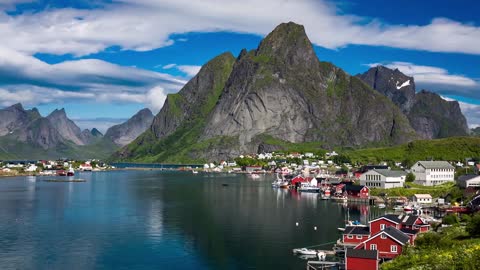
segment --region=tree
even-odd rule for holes
[[[406,176],[406,182],[414,182],[416,178],[414,174],[410,172],[410,174],[409,172]]]
[[[442,222],[443,224],[452,225],[457,224],[459,223],[459,219],[457,215],[453,214],[449,214],[445,216],[444,215]]]
[[[470,235],[471,236],[480,236],[480,213],[478,213],[474,215],[468,223],[467,221],[466,230]]]

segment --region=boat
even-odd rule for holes
[[[66,174],[68,176],[74,176],[75,172],[73,168],[71,167],[70,167]]]
[[[191,172],[194,174],[198,174],[198,171],[194,170]]]
[[[386,206],[384,203],[380,203],[379,205],[378,203],[378,208],[382,209],[387,207]]]
[[[57,170],[57,176],[67,176],[67,174],[65,170]]]
[[[326,191],[325,189],[321,197],[322,200],[326,200],[330,199],[331,196],[330,189],[326,189]]]
[[[277,188],[288,188],[289,186],[289,182],[279,177],[279,174],[277,174],[277,178],[276,181],[272,182],[272,187]]]
[[[320,188],[316,187],[318,186],[313,186],[307,183],[302,183],[298,189],[299,191],[304,192],[318,193],[320,192]]]
[[[296,248],[298,249],[293,249],[293,253],[295,254],[304,255],[317,255],[317,251],[315,250],[313,250],[305,248]]]
[[[252,179],[256,179],[260,178],[260,175],[256,174],[250,174],[250,176]]]

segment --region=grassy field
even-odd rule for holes
[[[390,197],[395,197],[400,196],[411,197],[415,194],[430,194],[434,198],[440,197],[444,197],[450,194],[454,197],[461,196],[461,192],[458,188],[454,183],[448,183],[441,185],[433,187],[428,187],[417,185],[413,183],[405,183],[411,188],[396,188],[386,189],[372,188],[369,193],[373,196],[378,196],[381,194],[386,194]]]

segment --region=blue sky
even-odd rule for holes
[[[408,75],[414,76],[418,91],[424,88],[438,93],[448,99],[458,100],[470,126],[480,126],[480,4],[475,0],[439,1],[400,1],[366,0],[340,1],[312,0],[296,1],[274,0],[257,1],[249,0],[240,1],[132,0],[112,0],[106,1],[84,0],[57,1],[2,0],[0,4],[0,34],[3,38],[0,47],[0,107],[22,102],[26,108],[37,107],[44,116],[56,108],[65,107],[67,114],[83,128],[98,128],[103,131],[109,126],[125,120],[144,107],[150,107],[155,114],[159,111],[167,94],[178,91],[199,69],[201,65],[220,53],[227,51],[238,54],[242,48],[255,49],[263,37],[281,22],[294,21],[304,25],[320,60],[331,62],[353,75],[366,71],[369,67],[380,64],[399,69]]]

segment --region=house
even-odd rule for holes
[[[415,183],[420,184],[426,186],[432,186],[454,181],[455,167],[449,163],[445,161],[419,161],[411,167],[411,171],[415,176]]]
[[[385,165],[367,165],[362,167],[354,173],[355,176],[358,180],[362,174],[368,171],[376,169],[389,169],[389,167]]]
[[[34,172],[36,171],[38,167],[34,164],[30,164],[25,170],[27,172]]]
[[[394,227],[400,230],[405,229],[417,230],[420,232],[425,232],[430,229],[430,225],[422,220],[419,216],[413,215],[399,215],[389,214],[377,218],[369,222],[370,231],[370,235],[373,235],[388,227]]]
[[[398,256],[402,253],[403,247],[410,243],[410,237],[395,227],[389,226],[379,232],[363,242],[357,245],[354,249],[374,250],[378,250],[378,257],[384,259],[392,259]]]
[[[430,204],[434,201],[432,201],[432,196],[429,194],[414,194],[412,198],[412,201],[417,204]]]
[[[457,183],[459,187],[464,188],[474,187],[476,188],[480,187],[480,175],[463,175],[458,178]]]
[[[364,185],[370,188],[379,188],[386,189],[398,187],[403,187],[405,182],[406,176],[406,172],[398,170],[380,169],[374,169],[368,171],[364,173],[360,176],[360,185]]]
[[[354,247],[360,243],[368,239],[370,235],[370,231],[368,226],[347,226],[344,231],[342,235],[343,241],[343,245],[346,246],[350,246]]]
[[[379,270],[379,263],[378,252],[377,250],[355,249],[347,248],[345,254],[345,270]]]
[[[369,188],[365,186],[360,185],[356,185],[348,184],[350,185],[345,185],[343,188],[344,195],[348,197],[353,198],[368,199],[369,197]]]
[[[90,163],[91,162],[88,162],[84,163],[79,166],[79,170],[82,171],[92,171],[93,168],[92,167]]]

